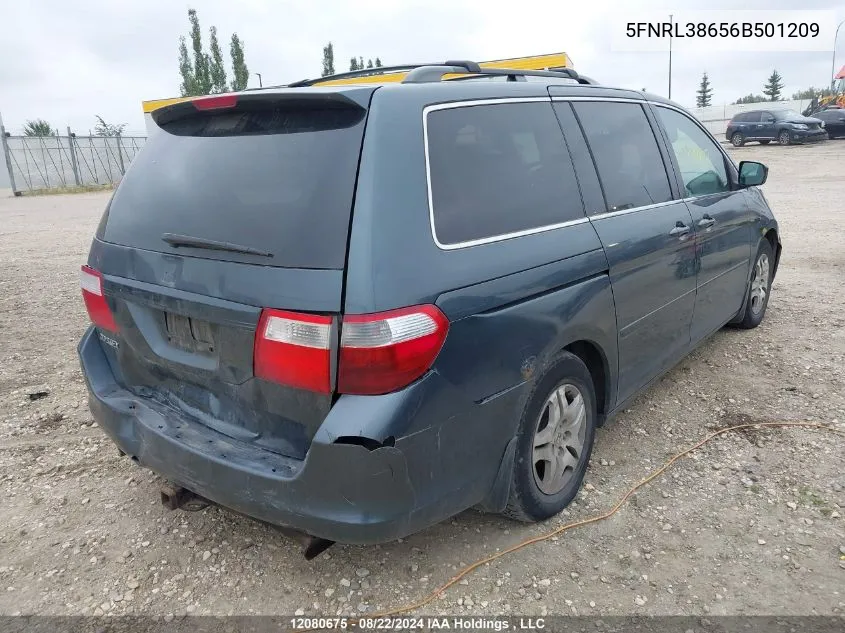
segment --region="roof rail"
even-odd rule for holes
[[[334,74],[314,79],[305,79],[291,83],[281,87],[305,87],[317,85],[322,82],[371,76],[375,77],[386,74],[401,72],[407,72],[417,68],[426,66],[428,64],[403,64],[405,65],[387,66],[382,66],[341,73]]]
[[[380,75],[389,75],[392,81],[401,79],[401,83],[428,83],[441,81],[445,75],[464,75],[453,79],[470,79],[475,76],[505,76],[514,82],[518,77],[535,76],[553,78],[565,78],[574,80],[581,84],[596,85],[596,81],[578,74],[575,70],[565,67],[559,67],[543,70],[483,67],[475,62],[467,60],[449,60],[443,63],[411,64],[370,68],[336,74],[314,79],[304,79],[281,87],[301,87],[316,86],[324,82],[332,82],[341,80],[371,77],[377,82]],[[403,76],[396,73],[405,73]]]
[[[559,68],[552,70],[530,70],[499,68],[483,68],[472,62],[461,62],[449,61],[442,65],[428,65],[418,67],[410,71],[402,81],[402,83],[425,83],[441,81],[445,74],[460,74],[468,76],[455,79],[470,79],[475,76],[504,76],[513,81],[519,77],[532,76],[555,78],[565,78],[574,80],[581,84],[596,85],[597,81],[581,76],[571,68]]]

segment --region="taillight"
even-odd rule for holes
[[[95,325],[112,332],[117,332],[119,329],[114,319],[103,292],[102,276],[100,272],[83,265],[80,272],[80,284],[85,305],[91,320]]]
[[[330,337],[332,318],[327,316],[298,313],[265,308],[261,314],[255,339],[254,358],[254,373],[257,377],[295,387],[322,393],[330,393]]]
[[[338,391],[349,394],[382,394],[397,390],[409,384],[421,376],[431,367],[441,348],[448,332],[449,321],[438,308],[431,304],[366,315],[348,315],[343,319],[338,376]]]

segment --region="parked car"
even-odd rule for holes
[[[845,108],[833,107],[817,112],[814,116],[824,122],[824,127],[830,139],[834,139],[838,137],[845,137]]]
[[[827,139],[827,133],[823,128],[823,122],[817,118],[804,116],[799,113],[789,110],[770,109],[772,110],[754,110],[736,114],[729,123],[726,130],[726,138],[736,147],[742,146],[748,141],[757,141],[764,145],[776,140],[781,145],[796,143],[820,141]]]
[[[749,160],[737,165],[689,112],[662,97],[597,85],[571,72],[485,71],[469,61],[414,68],[401,83],[287,87],[200,98],[154,111],[157,127],[106,207],[81,274],[82,293],[92,323],[78,345],[93,417],[124,454],[172,483],[161,494],[170,507],[207,501],[307,534],[322,547],[332,542],[377,543],[406,536],[473,506],[525,521],[541,521],[561,511],[576,497],[589,461],[597,428],[723,325],[754,328],[763,320],[781,253],[778,225],[758,187],[766,181],[767,167]],[[511,78],[515,81],[474,81],[473,76]],[[440,80],[444,74],[462,74],[467,80]]]

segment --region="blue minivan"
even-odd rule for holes
[[[83,297],[92,322],[78,346],[94,418],[124,454],[168,480],[161,497],[170,508],[214,503],[308,536],[312,555],[333,541],[367,544],[403,537],[472,507],[536,522],[558,513],[576,496],[588,465],[596,429],[711,334],[728,324],[753,329],[764,317],[781,251],[778,226],[759,188],[768,175],[765,166],[748,160],[736,166],[717,141],[683,108],[653,95],[601,86],[571,71],[483,70],[471,61],[412,67],[402,83],[320,86],[320,81],[195,99],[154,111],[156,129],[106,207],[80,278]]]

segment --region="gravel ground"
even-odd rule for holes
[[[0,614],[339,614],[370,612],[414,600],[450,578],[462,566],[564,522],[606,511],[634,482],[712,429],[743,421],[815,420],[845,429],[845,346],[842,289],[845,224],[845,140],[811,147],[750,146],[733,151],[736,159],[760,159],[772,167],[765,192],[781,223],[785,252],[765,322],[753,332],[723,330],[674,369],[599,433],[585,489],[564,515],[535,527],[472,511],[402,541],[376,547],[336,546],[311,563],[302,559],[297,546],[266,526],[212,507],[199,513],[167,512],[159,503],[158,477],[121,457],[91,419],[74,348],[87,323],[78,289],[78,269],[108,196],[103,193],[0,200],[0,484],[3,520],[0,524]],[[808,429],[773,429],[726,436],[711,443],[639,492],[612,519],[566,533],[484,566],[422,610],[425,614],[845,614],[845,439]]]

